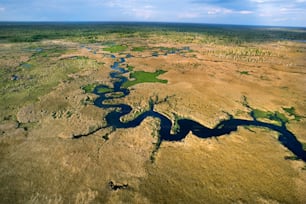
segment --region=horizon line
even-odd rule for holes
[[[144,23],[153,24],[180,24],[201,25],[209,25],[230,26],[235,26],[256,27],[264,27],[285,28],[302,28],[306,29],[306,26],[295,26],[281,25],[283,26],[277,25],[273,25],[253,24],[239,24],[219,23],[210,23],[190,22],[186,22],[166,21],[105,21],[85,20],[57,20],[53,21],[49,20],[39,21],[34,20],[26,21],[17,21],[13,20],[9,21],[1,21],[0,19],[0,25],[4,23],[64,23],[62,24],[67,23],[71,24],[76,23],[112,23],[116,24],[120,23],[133,24],[140,24],[138,23],[146,24]]]

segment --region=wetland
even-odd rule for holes
[[[0,203],[191,203],[230,203],[234,202],[253,203],[305,203],[306,162],[306,118],[305,66],[306,62],[305,28],[287,28],[271,29],[267,27],[156,23],[4,23],[0,25],[0,164]]]

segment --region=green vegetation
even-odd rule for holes
[[[131,72],[132,72],[134,68],[134,66],[127,65],[126,67],[130,73]]]
[[[84,86],[80,87],[86,92],[84,93],[92,93],[97,85],[99,84],[97,83],[91,83],[93,84],[88,84]],[[106,86],[101,86],[103,87],[99,87],[97,91],[97,93],[101,93],[99,94],[104,93],[111,92],[113,89]]]
[[[279,122],[283,124],[288,122],[288,119],[284,114],[277,111],[273,112],[267,111],[263,111],[258,109],[254,109],[253,111],[252,109],[252,115],[257,119],[263,118]]]
[[[285,28],[277,29],[251,27],[229,26],[231,27],[221,25],[215,26],[204,25],[198,26],[189,26],[170,24],[160,24],[153,27],[149,24],[138,23],[130,24],[90,23],[84,24],[72,23],[68,24],[62,23],[50,23],[46,24],[40,23],[14,23],[1,25],[0,37],[0,41],[19,43],[17,42],[38,42],[43,40],[64,39],[85,43],[101,43],[107,45],[113,45],[113,38],[131,38],[136,37],[147,38],[151,35],[160,35],[167,36],[174,41],[185,43],[205,43],[241,45],[244,43],[276,41],[289,39],[300,40],[305,40],[305,31],[301,28],[289,29]],[[261,55],[260,50],[253,49],[250,54]],[[107,38],[107,36],[112,36],[112,38]],[[139,49],[135,47],[136,51]]]
[[[142,83],[152,82],[152,83],[156,82],[163,83],[167,83],[167,80],[163,80],[156,78],[160,75],[166,72],[167,71],[160,70],[158,70],[152,73],[153,72],[137,71],[136,71],[130,74],[130,78],[135,79],[131,81],[126,81],[123,85],[123,87],[127,88],[137,84]]]
[[[32,65],[28,63],[25,63],[21,64],[22,67],[27,68],[31,68],[32,66]]]
[[[181,50],[176,48],[170,47],[160,47],[158,48],[162,51],[166,51],[170,53],[173,53],[178,52]]]
[[[106,141],[109,140],[109,134],[111,133],[106,133],[106,134],[101,137]]]
[[[86,93],[92,93],[94,90],[97,84],[98,83],[92,83],[94,84],[89,84],[81,87],[85,92]]]
[[[283,107],[282,109],[290,115],[288,116],[294,116],[294,120],[299,121],[301,121],[299,120],[303,117],[301,116],[297,115],[295,111],[295,108],[294,107],[286,108]]]
[[[75,56],[71,58],[69,59],[90,59],[88,57],[84,56]]]
[[[247,71],[240,71],[238,72],[242,75],[249,75],[249,72]]]
[[[39,45],[43,51],[38,52],[29,50],[29,44],[24,44],[23,46],[19,45],[7,50],[1,52],[0,57],[2,65],[0,72],[0,92],[1,96],[0,105],[0,112],[4,119],[5,118],[12,114],[14,115],[18,109],[25,104],[32,103],[38,100],[38,98],[48,93],[61,82],[67,82],[74,79],[69,76],[85,68],[93,68],[98,65],[94,60],[86,59],[69,60],[69,59],[58,60],[58,56],[67,52],[67,48],[64,48],[50,44],[43,44]],[[48,54],[48,57],[44,57],[42,53]]]
[[[304,142],[300,143],[302,144],[302,148],[306,151],[306,143],[302,143]]]
[[[184,118],[177,115],[178,114],[173,113],[174,117],[174,121],[172,129],[174,133],[178,133],[178,132],[180,129],[180,127],[178,123],[178,119],[179,120]]]
[[[99,87],[97,91],[97,93],[101,93],[99,94],[104,93],[105,93],[113,91],[113,89],[106,87]]]
[[[66,116],[68,118],[69,118],[74,114],[70,111],[67,111]]]
[[[285,156],[285,157],[286,160],[297,161],[301,159],[297,156],[296,155],[292,156]]]
[[[143,47],[134,47],[133,46],[132,51],[141,52],[145,50],[147,48]]]
[[[113,46],[105,48],[102,49],[105,51],[107,51],[112,53],[116,53],[124,51],[128,48],[126,45],[113,45]]]

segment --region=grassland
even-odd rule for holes
[[[287,108],[283,107],[283,110],[289,114],[289,116],[293,116],[296,121],[302,120],[300,119],[304,117],[297,115],[294,107]]]
[[[104,51],[107,51],[112,53],[116,53],[124,51],[127,49],[127,46],[123,45],[114,45],[110,47],[103,48]]]
[[[172,131],[178,131],[177,118],[189,118],[211,128],[230,115],[238,118],[251,120],[250,111],[259,120],[286,126],[305,147],[306,141],[305,127],[306,123],[306,96],[305,87],[306,45],[295,40],[306,40],[306,29],[268,28],[254,27],[160,24],[110,24],[72,24],[59,23],[9,24],[0,23],[0,203],[306,203],[306,179],[305,162],[298,160],[285,160],[295,156],[278,142],[278,133],[263,128],[247,127],[215,139],[199,139],[191,133],[181,142],[163,142],[157,152],[159,121],[148,117],[139,127],[126,129],[115,129],[108,127],[104,119],[109,111],[94,107],[93,102],[97,96],[92,92],[97,85],[104,85],[97,92],[113,95],[115,99],[107,102],[117,104],[129,104],[134,111],[120,119],[124,121],[134,118],[149,108],[154,98],[154,110],[163,114],[175,122]],[[121,92],[112,93],[112,80],[109,76],[111,65],[122,57],[127,61],[121,65],[130,72],[130,80],[123,85],[129,88],[130,94],[123,98]],[[109,187],[110,180],[117,186],[128,184],[128,188],[113,190]],[[78,135],[87,135],[79,139],[71,139]],[[244,104],[243,95],[247,98],[248,105]],[[133,57],[127,58],[127,53]]]
[[[89,84],[87,85],[86,85],[82,87],[81,87],[84,91],[86,93],[92,93],[97,85],[98,84]]]
[[[113,89],[106,87],[99,87],[97,91],[97,92],[101,94],[102,93],[104,93],[111,92]]]
[[[134,47],[133,46],[132,51],[141,52],[145,50],[147,48],[143,47]]]
[[[253,114],[256,119],[262,119],[262,118],[276,121],[281,123],[285,123],[284,124],[288,122],[289,121],[287,117],[283,114],[277,111],[273,113],[274,112],[267,111],[263,111],[258,109],[254,109],[256,110],[253,110]]]
[[[123,85],[123,87],[127,88],[135,85],[141,83],[157,83],[155,82],[162,83],[167,83],[167,80],[158,79],[157,77],[160,75],[165,73],[166,72],[162,70],[158,70],[152,73],[150,72],[140,71],[135,71],[130,74],[130,79],[132,79],[133,80],[126,81]]]

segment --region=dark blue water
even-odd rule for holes
[[[190,119],[179,119],[177,122],[179,126],[179,130],[175,133],[171,135],[172,122],[164,115],[155,111],[154,110],[154,103],[150,104],[150,109],[129,122],[121,122],[120,118],[125,115],[130,113],[132,110],[131,106],[124,104],[104,104],[103,101],[115,99],[107,93],[116,92],[122,92],[124,97],[130,94],[129,90],[120,86],[128,79],[121,75],[129,71],[119,66],[126,61],[124,58],[120,58],[120,62],[115,62],[111,67],[114,71],[110,73],[110,77],[114,79],[113,86],[113,90],[105,93],[98,93],[99,87],[105,87],[105,85],[98,86],[94,89],[94,93],[99,96],[94,102],[94,105],[104,109],[115,108],[115,110],[107,114],[106,117],[107,127],[120,128],[130,128],[137,127],[146,117],[152,117],[160,119],[160,129],[159,131],[160,139],[157,149],[163,141],[180,141],[185,138],[190,131],[196,136],[200,138],[208,138],[228,135],[232,132],[237,131],[239,126],[252,126],[266,128],[280,133],[278,139],[280,143],[288,149],[300,159],[306,162],[306,153],[303,149],[302,144],[297,139],[293,133],[288,130],[284,123],[280,126],[264,122],[257,121],[253,116],[253,120],[236,119],[231,116],[231,118],[220,121],[214,128],[210,128]]]

